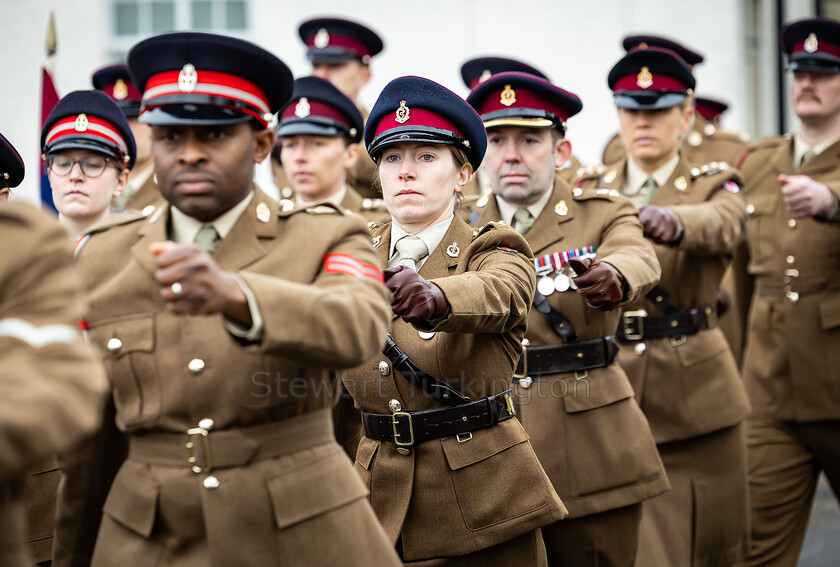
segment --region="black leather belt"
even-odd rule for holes
[[[649,316],[644,310],[624,312],[622,316],[617,333],[620,342],[636,342],[648,339],[692,335],[704,330],[713,328],[717,326],[717,319],[715,307],[704,307],[658,316]]]
[[[614,336],[607,336],[601,338],[561,345],[549,346],[525,346],[514,376],[514,382],[518,382],[520,378],[529,377],[533,378],[550,374],[558,374],[584,371],[608,366],[616,360],[618,349]]]
[[[412,412],[399,411],[392,414],[374,414],[362,412],[362,419],[365,436],[373,440],[391,442],[404,451],[427,440],[457,435],[461,441],[464,435],[470,435],[472,431],[493,426],[514,417],[515,411],[509,389],[502,393],[473,402],[445,408]]]

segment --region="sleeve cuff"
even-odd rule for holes
[[[249,342],[259,342],[262,338],[264,328],[263,321],[254,293],[245,282],[237,273],[233,275],[246,297],[252,321],[251,327],[247,328],[242,325],[232,321],[223,316],[223,326],[233,336]]]

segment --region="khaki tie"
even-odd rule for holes
[[[422,259],[426,257],[429,253],[427,246],[419,237],[412,235],[407,235],[398,240],[395,245],[395,249],[399,255],[399,260],[398,265],[406,266],[416,271],[418,270],[417,263]]]
[[[209,254],[213,254],[221,239],[219,234],[215,228],[211,225],[203,225],[196,235],[194,242],[197,244]]]
[[[534,223],[534,217],[528,209],[517,209],[513,216],[514,226],[515,230],[520,234],[523,235],[527,233]]]
[[[803,153],[800,161],[799,168],[803,167],[812,159],[817,155],[815,151],[810,149]]]

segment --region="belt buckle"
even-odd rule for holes
[[[523,339],[522,342],[521,360],[523,361],[523,370],[521,374],[517,374],[515,370],[514,371],[513,378],[520,379],[527,378],[528,376],[527,348],[530,344],[529,339]]]
[[[403,448],[405,449],[413,447],[415,442],[414,435],[412,417],[410,413],[402,411],[392,413],[392,425],[394,437],[394,444],[399,448]],[[398,440],[401,436],[398,430],[399,423],[398,416],[403,416],[407,418],[409,431],[409,440],[405,442]]]
[[[641,340],[644,336],[644,328],[643,319],[648,316],[646,310],[638,310],[636,311],[628,311],[622,314],[622,329],[625,338],[629,340]],[[634,324],[637,328],[637,332],[633,331]]]
[[[199,466],[195,464],[197,460],[195,456],[195,444],[191,439],[186,443],[186,447],[189,451],[188,463],[191,465],[191,470],[196,474],[208,473],[213,470],[213,463],[211,447],[209,439],[209,430],[201,427],[187,429],[187,435],[191,437],[197,435],[201,436],[204,448],[206,462],[205,466]]]

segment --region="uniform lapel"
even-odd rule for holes
[[[458,264],[460,253],[466,249],[472,241],[473,229],[456,215],[450,225],[437,248],[431,251],[429,256],[418,273],[427,279],[448,276],[450,268]]]
[[[776,153],[772,161],[772,165],[776,172],[779,173],[791,174],[796,173],[796,168],[793,163],[793,137],[791,136],[779,149]],[[805,169],[808,170],[811,163],[807,164]],[[812,162],[817,161],[817,158],[813,158]]]
[[[131,252],[137,262],[145,269],[151,273],[155,272],[157,268],[153,255],[151,254],[150,247],[152,243],[166,241],[170,238],[168,237],[169,209],[170,205],[167,203],[160,206],[154,214],[143,224],[138,232],[140,238],[131,248]]]
[[[533,250],[541,250],[561,240],[565,237],[562,225],[574,218],[574,205],[571,189],[568,184],[556,178],[551,197],[536,219],[532,227],[524,236]]]
[[[828,171],[835,170],[840,159],[840,141],[833,144],[820,154],[811,159],[801,170],[797,172],[811,177],[822,174]]]
[[[256,188],[254,198],[236,222],[229,233],[221,242],[213,255],[214,259],[224,270],[237,270],[249,265],[265,255],[269,250],[271,242],[277,235],[280,225],[277,221],[279,210],[277,203],[260,190]]]
[[[690,192],[692,178],[690,165],[682,155],[676,168],[667,181],[663,186],[658,188],[650,202],[651,205],[664,206],[670,206],[680,204]]]

